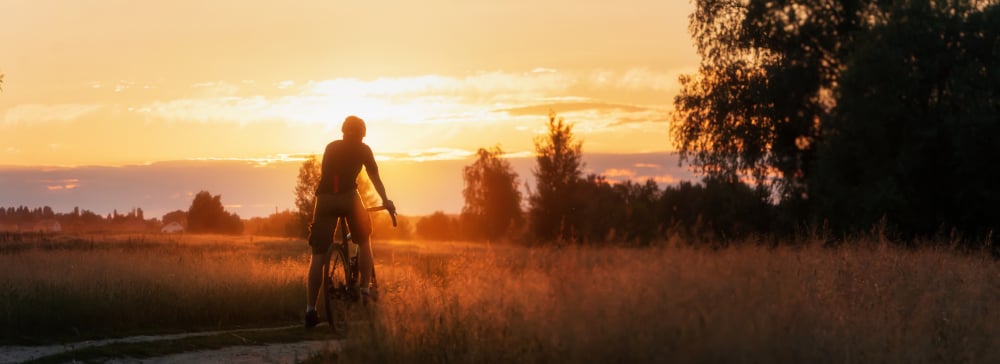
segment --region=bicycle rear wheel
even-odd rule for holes
[[[336,332],[343,334],[347,332],[347,301],[349,294],[349,286],[346,279],[347,266],[344,258],[343,251],[336,245],[331,246],[331,256],[328,265],[324,267],[323,292],[324,307],[327,321],[332,329]]]

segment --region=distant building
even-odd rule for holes
[[[161,232],[166,233],[179,233],[184,232],[184,227],[178,223],[176,222],[171,222],[161,228]]]
[[[55,220],[42,220],[36,224],[33,230],[37,231],[46,232],[61,232],[62,230],[61,224]]]

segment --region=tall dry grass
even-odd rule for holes
[[[351,331],[351,343],[336,361],[359,362],[748,362],[824,363],[879,362],[904,363],[1000,363],[1000,264],[987,256],[960,255],[947,250],[908,250],[870,243],[868,247],[828,250],[817,247],[772,249],[750,246],[723,249],[661,248],[642,249],[575,247],[530,249],[460,249],[454,254],[397,254],[392,262],[378,267],[386,298],[363,314],[368,320]]]
[[[357,320],[339,362],[918,362],[1000,363],[1000,264],[987,255],[960,254],[944,249],[907,250],[872,241],[836,249],[742,246],[721,249],[589,247],[530,248],[471,244],[429,244],[376,241],[376,262],[384,298],[376,305],[354,309]],[[300,323],[308,249],[301,240],[203,236],[109,236],[57,237],[0,246],[0,330],[4,344],[82,339],[143,333]]]
[[[300,241],[276,239],[251,241],[249,237],[204,236],[190,235],[179,237],[164,235],[137,236],[131,235],[102,235],[98,236],[56,236],[39,240],[6,245],[0,254],[0,342],[23,343],[86,339],[144,333],[180,331],[299,322],[304,301],[305,244]]]

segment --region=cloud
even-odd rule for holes
[[[80,180],[75,178],[70,179],[52,180],[40,180],[39,182],[44,185],[45,185],[47,190],[51,191],[66,190],[71,190],[77,188],[79,185]]]
[[[646,179],[651,179],[660,184],[676,184],[682,181],[678,178],[669,174],[663,174],[665,175],[660,175],[643,178]]]
[[[622,177],[626,178],[630,178],[636,176],[636,172],[629,169],[613,168],[605,170],[602,174],[603,175],[610,178],[618,178]]]
[[[213,157],[191,158],[186,160],[191,161],[226,161],[247,162],[245,163],[263,167],[277,163],[292,162],[296,162],[296,163],[304,161],[310,156],[306,155],[300,155],[280,153],[279,154],[260,157]]]
[[[694,73],[698,70],[695,68],[684,68],[665,71],[656,71],[645,68],[634,68],[623,71],[600,70],[591,72],[589,82],[604,87],[611,87],[626,90],[641,90],[674,91],[679,89],[679,85],[678,80],[681,75]]]
[[[418,162],[433,161],[458,160],[463,160],[468,158],[475,153],[467,150],[452,148],[443,148],[438,147],[411,151],[405,153],[398,153],[382,154],[375,157],[380,161],[414,161]]]
[[[37,123],[56,122],[69,122],[100,110],[104,107],[98,104],[80,104],[70,103],[68,104],[22,104],[8,109],[4,116],[4,126],[33,125]]]
[[[617,169],[613,170],[607,170],[602,175],[606,177],[612,183],[622,183],[628,180],[637,183],[641,183],[651,179],[658,184],[662,185],[679,183],[681,180],[669,174],[659,175],[640,175],[634,171],[625,169]]]
[[[664,110],[656,110],[650,109],[641,112],[637,112],[629,114],[621,115],[615,118],[613,122],[608,125],[613,126],[622,126],[631,124],[654,123],[668,123],[670,119],[670,115],[668,111]]]
[[[499,112],[504,112],[513,115],[548,115],[550,112],[563,113],[594,110],[601,111],[612,111],[635,112],[646,111],[650,109],[643,107],[630,105],[593,102],[571,102],[569,103],[553,103],[518,107],[496,110]]]
[[[212,82],[204,82],[191,85],[192,88],[197,89],[204,95],[208,97],[219,97],[234,96],[241,90],[241,86],[239,85],[222,81],[214,81]],[[244,80],[243,85],[249,84]]]

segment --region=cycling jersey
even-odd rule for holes
[[[369,146],[362,142],[353,142],[342,140],[337,140],[328,144],[325,150],[321,167],[322,171],[316,194],[335,194],[355,191],[357,187],[356,179],[363,165],[371,171],[377,168],[372,151]]]

